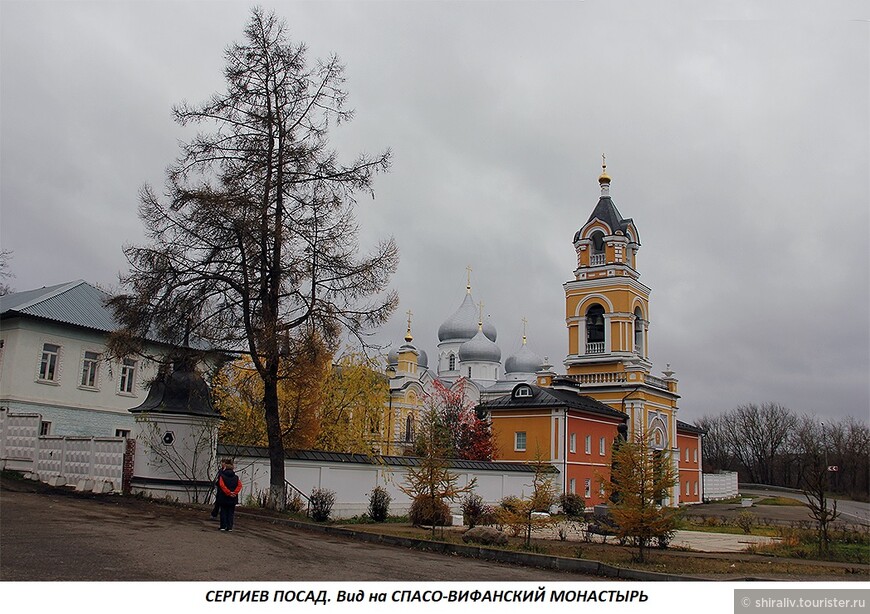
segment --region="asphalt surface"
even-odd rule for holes
[[[54,491],[26,492],[4,488],[0,493],[0,581],[214,581],[217,577],[235,581],[544,581],[589,581],[603,578],[571,573],[509,565],[369,543],[271,523],[267,519],[237,515],[235,531],[222,533],[203,507],[178,507],[135,498],[112,496],[81,496]]]

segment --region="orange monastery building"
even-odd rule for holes
[[[604,166],[599,181],[601,195],[587,222],[573,235],[577,258],[573,278],[564,284],[569,352],[564,362],[567,374],[558,376],[544,365],[533,383],[518,383],[509,395],[482,404],[491,417],[501,461],[529,462],[537,458],[547,460],[560,470],[563,491],[584,496],[589,506],[605,502],[601,482],[610,480],[611,447],[620,424],[626,424],[629,437],[638,432],[648,433],[654,449],[669,450],[680,478],[668,502],[672,505],[702,502],[703,496],[701,458],[702,430],[678,420],[678,382],[669,368],[660,377],[652,376],[649,354],[649,288],[640,282],[637,255],[641,244],[638,230],[631,218],[623,218],[610,197],[610,179]]]

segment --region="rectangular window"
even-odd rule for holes
[[[599,494],[602,498],[605,497],[606,492],[605,490],[605,486],[603,482],[602,481],[599,485]]]
[[[599,455],[604,456],[606,453],[606,441],[605,437],[600,437],[599,442]]]
[[[690,493],[690,483],[691,482],[687,481],[685,483],[685,494],[687,497]]]
[[[570,452],[575,454],[576,450],[576,433],[572,433],[570,437]]]
[[[698,451],[696,447],[693,451],[693,456],[695,464],[696,463],[698,462]]]
[[[698,495],[698,483],[696,480],[694,483],[694,495]]]
[[[515,432],[515,451],[526,451],[526,432]]]
[[[584,480],[584,497],[588,499],[591,495],[591,480],[592,479],[588,478]]]
[[[591,435],[586,435],[585,440],[585,453],[587,454],[591,454]]]
[[[128,429],[117,429],[116,428],[114,437],[118,437],[129,438],[130,436],[130,430]]]
[[[690,458],[690,452],[689,448],[686,448],[685,451],[685,461],[688,462],[689,462]]]
[[[133,392],[137,361],[132,359],[123,359],[119,381],[119,393],[132,394]]]
[[[51,433],[51,421],[40,421],[40,427],[39,436],[49,436]]]
[[[80,384],[83,387],[92,388],[96,388],[97,378],[97,373],[100,355],[97,352],[85,351],[83,356],[82,365],[82,374]]]
[[[569,493],[572,494],[576,494],[576,482],[575,478],[571,478],[569,482]]]
[[[39,381],[53,382],[57,381],[57,369],[59,360],[60,346],[58,345],[46,343],[43,347],[38,377]]]

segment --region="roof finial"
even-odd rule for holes
[[[471,290],[471,286],[470,277],[472,270],[472,268],[469,264],[466,268],[467,274],[467,284],[466,289],[468,294],[470,294]]]
[[[523,328],[522,345],[526,345],[526,332],[527,320],[524,316],[522,319],[523,324]]]
[[[484,302],[482,301],[478,304],[479,308],[479,331],[482,331],[482,325]]]
[[[609,187],[611,180],[610,176],[606,173],[606,156],[602,153],[602,172],[599,178],[599,183],[601,187],[601,196],[609,196]]]
[[[413,314],[410,309],[406,312],[408,317],[407,324],[407,330],[406,334],[404,338],[407,343],[410,343],[413,339],[411,332],[411,317]]]

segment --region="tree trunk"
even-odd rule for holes
[[[285,453],[279,419],[278,400],[277,377],[269,377],[264,383],[264,395],[263,399],[266,425],[268,436],[268,444],[270,463],[270,487],[266,504],[269,509],[283,510],[286,505],[285,460]]]

